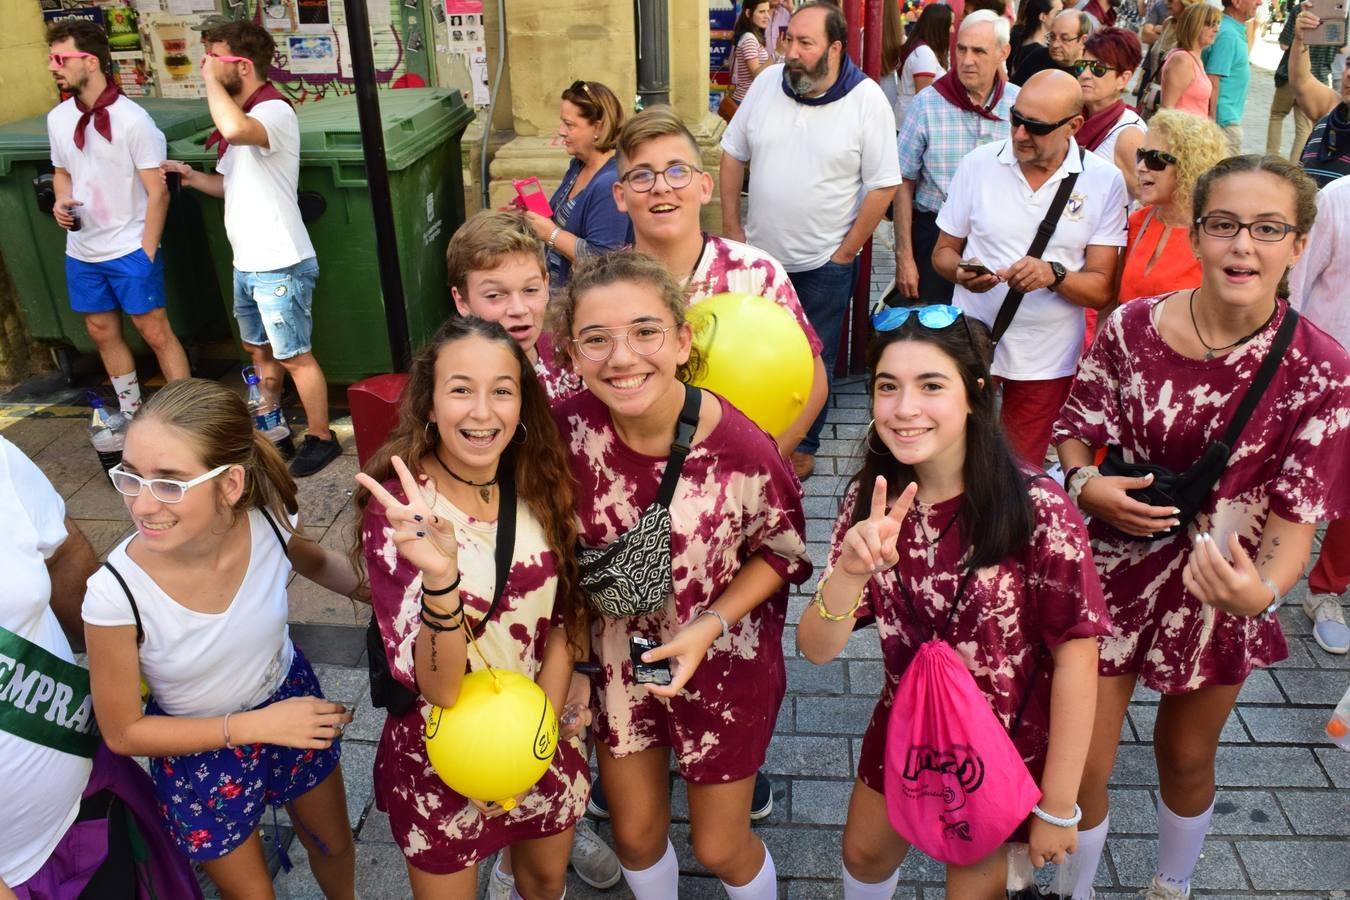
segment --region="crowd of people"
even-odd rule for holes
[[[1303,37],[1319,20],[1300,10],[1287,30],[1286,103],[1310,126],[1299,160],[1238,155],[1252,0],[1148,6],[1025,0],[1016,15],[999,0],[927,5],[907,36],[890,6],[881,84],[850,62],[846,21],[835,3],[747,0],[741,13],[718,180],[686,123],[668,106],[629,114],[605,84],[579,78],[561,93],[559,137],[571,160],[550,211],[483,210],[455,231],[445,252],[452,316],[414,357],[393,429],[353,485],[359,524],[342,553],[306,536],[295,481],[332,461],[323,375],[309,345],[318,265],[295,201],[299,140],[294,111],[266,79],[273,38],[252,22],[212,23],[203,68],[219,160],[213,174],[170,160],[150,119],[109,81],[107,37],[87,23],[52,26],[50,71],[68,98],[48,118],[73,306],[84,314],[131,427],[111,479],[136,527],[101,567],[42,472],[0,436],[0,501],[20,535],[7,545],[18,599],[0,606],[0,777],[13,811],[0,824],[0,898],[130,897],[148,883],[162,896],[197,896],[187,861],[198,864],[225,898],[273,896],[259,824],[283,806],[325,897],[353,898],[357,855],[346,810],[340,741],[353,711],[329,700],[286,624],[291,573],[369,604],[372,701],[386,712],[374,766],[375,789],[417,897],[473,897],[484,865],[492,898],[562,898],[569,866],[599,888],[624,880],[637,900],[677,898],[680,864],[671,837],[670,771],[686,780],[692,853],[735,900],[777,897],[775,859],[751,826],[773,806],[763,767],[788,685],[783,645],[790,587],[811,581],[801,483],[812,476],[861,249],[889,214],[894,230],[896,284],[871,315],[868,422],[811,600],[796,622],[797,647],[817,665],[839,656],[855,629],[876,625],[886,677],[863,739],[842,842],[841,894],[849,900],[892,897],[909,848],[980,840],[945,860],[950,897],[1001,898],[1053,863],[1059,897],[1088,900],[1110,830],[1108,786],[1127,704],[1138,684],[1162,693],[1153,735],[1159,790],[1153,900],[1187,898],[1213,811],[1218,737],[1248,676],[1289,654],[1276,612],[1303,575],[1319,524],[1329,522],[1303,608],[1324,651],[1350,651],[1340,598],[1350,580],[1350,318],[1338,289],[1350,275],[1350,86],[1332,90]],[[165,319],[159,241],[173,182],[224,198],[241,339],[274,396],[291,375],[310,430],[289,466],[233,390],[193,377]],[[437,776],[422,735],[434,708],[454,708],[468,674],[492,667],[534,680],[559,716],[559,745],[543,777],[512,800],[467,798]],[[771,435],[725,398],[694,386],[706,367],[687,312],[723,292],[764,296],[796,319],[811,353],[812,386],[795,421]],[[1006,823],[918,820],[908,805],[976,790],[939,761],[897,766],[897,736],[923,730],[914,697],[930,701],[965,689],[1013,761],[988,779],[1025,778],[1035,793]],[[170,382],[143,402],[119,322],[128,312]],[[1135,111],[1124,96],[1157,80],[1157,108]],[[586,811],[611,819],[613,850],[582,822]],[[722,235],[699,224],[720,189]],[[942,646],[960,675],[935,676],[933,648]]]

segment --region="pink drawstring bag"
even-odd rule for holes
[[[923,644],[900,681],[889,718],[884,763],[884,790],[888,819],[904,840],[942,863],[963,866],[978,862],[1006,842],[1042,796],[1009,736],[963,662],[946,642],[937,638]],[[1021,721],[1020,709],[1012,731]]]

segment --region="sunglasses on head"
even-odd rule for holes
[[[1177,165],[1178,159],[1173,155],[1162,150],[1140,148],[1136,150],[1136,162],[1144,164],[1146,168],[1152,171],[1163,171],[1168,165]]]
[[[1101,61],[1093,60],[1079,59],[1069,67],[1075,76],[1081,75],[1085,71],[1089,71],[1096,77],[1100,78],[1105,76],[1107,72],[1115,71],[1112,67]]]
[[[874,330],[881,332],[888,332],[900,328],[912,315],[917,317],[919,324],[931,329],[942,329],[951,326],[964,313],[960,308],[950,305],[930,305],[921,307],[887,307],[874,314],[871,319]]]
[[[1010,111],[1011,128],[1015,129],[1019,126],[1025,128],[1028,133],[1038,136],[1045,136],[1073,120],[1078,114],[1072,114],[1056,122],[1051,123],[1025,117],[1013,107]]]
[[[586,96],[593,104],[595,100],[585,80],[578,80],[573,82],[568,91],[573,93],[580,92],[586,95]]]

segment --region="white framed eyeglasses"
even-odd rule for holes
[[[188,481],[164,478],[146,479],[123,469],[122,464],[118,463],[107,472],[115,489],[121,494],[131,497],[139,496],[144,488],[148,487],[153,497],[163,503],[174,504],[181,502],[189,489],[212,479],[234,466],[229,464],[219,466]]]

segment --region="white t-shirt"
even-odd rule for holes
[[[266,100],[250,109],[248,116],[263,125],[268,135],[268,147],[230,145],[218,164],[217,171],[224,176],[225,227],[233,252],[233,267],[240,272],[273,271],[290,267],[315,256],[315,251],[305,228],[296,198],[299,173],[300,132],[297,117],[290,105],[283,100]]]
[[[1042,259],[1061,263],[1070,273],[1082,270],[1088,246],[1124,246],[1127,238],[1127,195],[1122,175],[1115,166],[1090,153],[1081,156],[1077,143],[1070,137],[1068,154],[1058,170],[1036,191],[1032,191],[1016,160],[1009,140],[978,147],[961,160],[936,223],[945,233],[967,241],[962,258],[978,260],[993,270],[1003,269],[1025,256],[1061,182],[1072,170],[1081,172]],[[1072,304],[1048,288],[1026,294],[1010,327],[997,347],[991,374],[1015,380],[1043,380],[1073,375],[1083,345],[1085,325],[1083,308]],[[981,295],[956,285],[953,303],[992,327],[1008,288],[1007,283],[1001,283]]]
[[[82,224],[79,231],[67,232],[66,253],[81,262],[102,262],[124,256],[142,247],[148,196],[137,171],[157,168],[166,158],[166,139],[145,110],[121,95],[107,108],[112,134],[111,143],[98,132],[92,119],[86,124],[84,149],[75,147],[74,128],[82,115],[71,97],[49,112],[47,122],[52,164],[71,175],[71,198],[84,204],[76,210]]]
[[[916,93],[915,76],[925,76],[935,80],[946,74],[946,70],[941,66],[935,52],[926,44],[919,44],[906,60],[899,74],[895,104],[895,116],[897,131]]]
[[[1115,164],[1115,146],[1122,133],[1131,128],[1137,129],[1142,133],[1147,133],[1147,125],[1144,119],[1135,112],[1127,107],[1122,113],[1098,147],[1091,152],[1108,162]]]
[[[899,185],[901,178],[896,150],[893,112],[878,84],[867,78],[839,100],[820,106],[801,104],[783,92],[781,64],[766,69],[754,82],[720,142],[723,150],[742,162],[750,162],[749,208],[746,225],[747,242],[779,260],[787,272],[809,271],[820,267],[833,255],[855,220],[863,196],[872,190]]]
[[[0,571],[4,572],[5,586],[0,595],[0,626],[69,662],[75,662],[72,650],[50,605],[51,584],[46,562],[67,537],[63,500],[38,468],[12,443],[0,436],[0,521],[6,522],[6,538],[0,542]],[[0,797],[4,798],[4,814],[0,818],[0,880],[12,887],[24,883],[43,866],[75,818],[93,765],[91,760],[46,747],[0,730]],[[0,696],[4,696],[14,668],[0,656]]]
[[[287,581],[293,569],[274,532],[258,509],[248,511],[251,534],[251,553],[247,572],[229,607],[218,615],[189,610],[167,595],[125,551],[135,535],[120,543],[107,558],[126,581],[140,612],[145,639],[138,652],[141,672],[159,706],[172,716],[206,717],[250,709],[263,702],[279,688],[290,667],[294,653],[288,630]],[[134,625],[135,619],[125,593],[111,573],[102,568],[89,579],[81,617],[86,623],[98,626]],[[281,536],[289,541],[290,533],[281,527]]]

